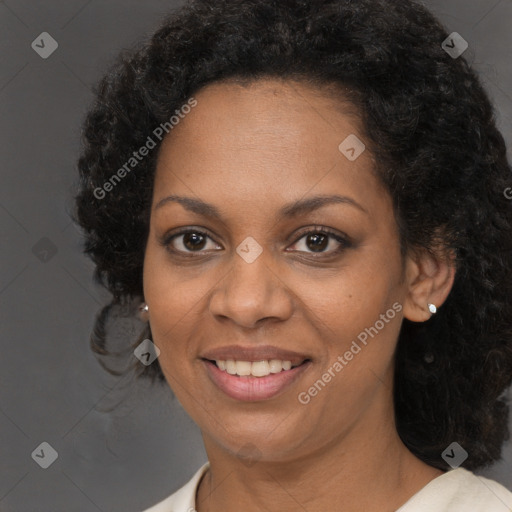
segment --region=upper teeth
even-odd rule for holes
[[[222,370],[232,375],[246,376],[253,375],[251,376],[261,377],[266,376],[272,373],[278,373],[284,370],[289,370],[293,367],[291,361],[286,361],[274,359],[272,360],[265,360],[254,362],[247,361],[223,360],[216,360],[216,365]]]

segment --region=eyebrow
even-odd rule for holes
[[[279,210],[278,215],[281,218],[291,218],[308,213],[321,208],[330,204],[345,204],[350,205],[368,214],[366,209],[353,199],[347,196],[335,195],[320,195],[298,200],[285,206]],[[175,202],[180,204],[187,210],[202,216],[219,219],[223,218],[218,208],[213,205],[194,198],[174,195],[170,195],[159,201],[154,208],[154,211],[169,203]]]

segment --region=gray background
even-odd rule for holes
[[[165,13],[182,2],[158,0],[143,1],[55,0],[40,2],[29,0],[0,0],[0,148],[1,154],[0,223],[0,315],[2,354],[0,361],[0,511],[91,511],[134,512],[155,503],[183,485],[206,459],[199,431],[167,389],[108,375],[101,369],[87,345],[95,313],[109,296],[92,282],[93,264],[80,253],[80,234],[69,219],[76,176],[75,164],[79,148],[80,124],[92,98],[91,85],[96,82],[118,51],[151,32]],[[509,144],[512,139],[512,65],[512,0],[447,0],[426,2],[451,30],[459,32],[471,45],[465,55],[481,73],[486,86],[497,106],[499,125]],[[512,489],[512,444],[506,444],[503,461],[481,474],[494,478]],[[58,452],[58,459],[47,469],[39,468],[30,455],[45,440]],[[41,32],[49,32],[60,47],[45,61],[30,46]]]

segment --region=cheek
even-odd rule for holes
[[[313,409],[330,424],[337,425],[349,420],[372,403],[383,382],[391,386],[393,356],[401,324],[401,305],[397,289],[393,287],[384,272],[358,272],[348,270],[325,283],[312,294],[311,287],[304,286],[300,293],[308,307],[303,309],[309,316],[305,322],[314,324],[318,339],[318,346],[322,347],[317,367],[301,388],[300,403],[311,403]]]
[[[400,296],[397,281],[398,275],[395,269],[385,269],[385,263],[358,255],[353,264],[344,265],[331,274],[321,278],[302,275],[289,276],[288,287],[294,291],[296,297],[303,303],[298,306],[303,309],[305,315],[310,315],[309,320],[324,327],[329,339],[334,340],[334,344],[338,344],[344,340],[356,337],[359,332],[372,325],[379,319],[380,315],[385,313]]]
[[[145,299],[150,306],[151,317],[156,321],[171,324],[178,322],[197,303],[203,298],[214,283],[212,273],[203,266],[182,265],[182,267],[171,262],[170,257],[164,248],[160,247],[156,241],[149,241],[146,250],[144,262],[143,278]]]
[[[308,316],[306,322],[314,324],[323,349],[317,370],[308,381],[311,386],[316,386],[311,391],[323,396],[315,396],[317,406],[325,410],[323,414],[330,415],[329,406],[333,401],[345,404],[349,410],[354,411],[359,403],[369,403],[380,382],[389,381],[392,374],[393,356],[401,324],[401,298],[399,284],[399,264],[386,262],[384,255],[378,256],[377,251],[373,251],[373,255],[358,256],[352,264],[348,264],[327,279],[321,281],[309,280],[298,280],[297,296],[301,297],[307,307],[302,308]],[[308,388],[304,392],[309,396]],[[327,389],[323,391],[324,382]]]
[[[209,282],[207,271],[202,274],[192,275],[190,271],[184,272],[178,267],[171,265],[164,251],[149,242],[145,255],[143,280],[144,284],[144,296],[150,308],[149,316],[153,341],[161,350],[160,361],[163,370],[169,364],[174,364],[188,356],[187,351],[192,349],[195,345],[192,341],[199,326],[197,312],[201,307],[202,301],[213,284]]]

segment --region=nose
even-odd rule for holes
[[[240,327],[254,328],[265,319],[279,321],[287,320],[293,313],[293,299],[291,289],[280,279],[277,268],[272,268],[271,258],[266,257],[265,250],[252,264],[247,262],[237,254],[234,254],[232,268],[224,278],[219,282],[210,299],[210,312],[218,319],[228,319]]]

